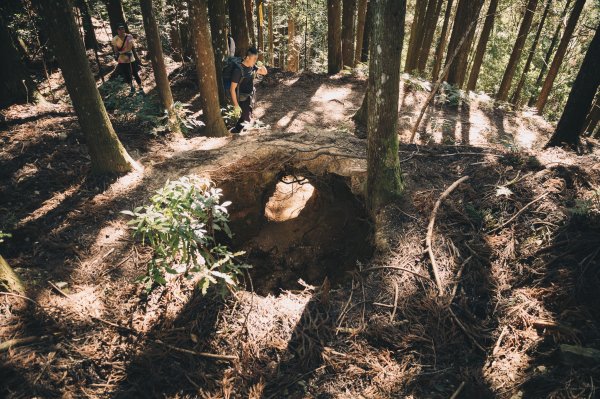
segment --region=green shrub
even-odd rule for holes
[[[11,236],[11,234],[5,233],[4,234],[1,230],[0,233],[0,242],[1,244],[4,240],[4,238],[10,238]]]
[[[219,203],[223,192],[214,186],[211,181],[194,176],[186,176],[174,181],[169,181],[150,199],[151,204],[123,213],[134,218],[127,223],[133,230],[133,236],[141,238],[142,243],[150,246],[153,250],[153,256],[147,267],[146,274],[137,279],[144,283],[148,291],[156,283],[165,285],[167,273],[191,278],[195,276],[199,277],[199,285],[204,295],[211,284],[221,283],[221,287],[236,286],[243,269],[250,267],[235,261],[244,252],[232,253],[227,246],[219,244],[215,238],[215,232],[220,231],[230,237],[232,236],[228,223],[229,219],[227,209],[229,202]]]

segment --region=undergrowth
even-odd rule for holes
[[[227,208],[231,202],[221,202],[222,191],[214,186],[211,181],[194,176],[185,176],[175,181],[169,181],[151,197],[150,204],[123,213],[132,217],[128,224],[132,228],[134,237],[140,237],[142,245],[149,245],[153,251],[153,256],[147,267],[146,273],[137,279],[145,285],[146,290],[150,291],[155,284],[166,285],[168,274],[190,279],[197,276],[201,290],[204,295],[211,284],[218,284],[223,288],[236,286],[242,271],[250,266],[237,262],[236,258],[244,252],[234,253],[215,239],[215,232],[219,231],[231,238],[232,234],[228,226],[229,219]]]

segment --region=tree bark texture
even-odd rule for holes
[[[343,0],[342,23],[342,50],[343,66],[352,67],[354,66],[354,53],[355,30],[354,28],[355,22],[356,0]]]
[[[341,21],[342,5],[341,0],[327,0],[328,14],[328,74],[334,74],[339,73],[343,67],[341,32]]]
[[[477,82],[490,36],[494,25],[498,3],[498,0],[491,0],[488,9],[485,20],[478,43],[473,61],[473,65],[470,74],[466,89],[469,91],[475,91]]]
[[[443,23],[438,44],[436,47],[435,57],[433,66],[432,75],[433,81],[437,80],[442,66],[443,58],[447,43],[447,37],[450,24],[452,11],[452,7],[454,3],[454,0],[448,0],[446,7]]]
[[[223,63],[226,57],[228,45],[227,32],[227,20],[226,16],[227,12],[227,5],[225,1],[209,1],[208,5],[212,43],[215,56],[215,64],[218,86],[219,103],[224,107],[227,103],[227,97],[223,85],[221,84],[222,78]]]
[[[249,28],[247,24],[245,5],[245,0],[229,0],[229,13],[231,26],[231,30],[236,46],[236,55],[241,57],[245,56],[247,50],[251,47],[249,33]]]

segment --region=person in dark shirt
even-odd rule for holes
[[[266,68],[261,63],[257,63],[258,57],[258,51],[254,46],[247,50],[246,55],[241,64],[241,69],[237,68],[232,72],[231,79],[230,93],[236,115],[240,115],[235,127],[231,129],[231,133],[240,133],[244,127],[244,123],[250,122],[252,117],[253,101],[255,92],[254,83],[254,79],[256,75],[265,75],[268,73]]]

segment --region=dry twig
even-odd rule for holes
[[[470,178],[469,176],[463,176],[446,189],[435,204],[433,209],[427,231],[426,240],[426,248],[430,258],[432,264],[432,268],[436,283],[439,291],[439,295],[443,295],[443,288],[438,269],[436,260],[432,250],[433,233],[435,221],[436,216],[439,208],[443,200],[459,185],[463,182]]]

